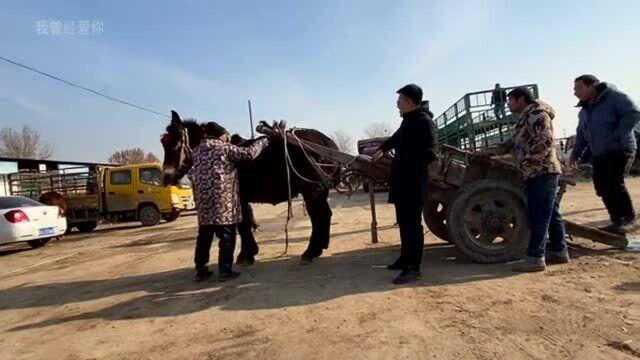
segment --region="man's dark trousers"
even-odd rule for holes
[[[529,244],[527,254],[530,257],[541,258],[545,256],[546,244],[548,238],[551,243],[551,251],[556,252],[560,252],[566,250],[565,230],[564,223],[559,212],[559,204],[557,200],[559,175],[555,174],[542,174],[525,181],[528,210],[528,217],[531,231]]]
[[[635,159],[636,154],[618,151],[594,157],[592,162],[593,166],[593,179],[596,192],[602,199],[610,215],[611,221],[615,223],[625,220],[629,221],[635,218],[636,214],[628,191],[626,187],[624,179]]]
[[[205,269],[210,259],[210,249],[214,236],[218,237],[219,241],[219,256],[218,265],[220,273],[231,273],[236,240],[236,234],[237,224],[231,225],[202,225],[198,227],[198,235],[196,241],[195,258],[194,258],[196,270],[201,271]]]
[[[413,199],[395,199],[396,218],[400,229],[401,247],[401,262],[407,270],[411,270],[420,271],[424,246],[424,236],[421,218],[423,209],[423,202]]]

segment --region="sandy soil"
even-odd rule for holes
[[[0,359],[220,359],[224,358],[305,359],[640,359],[640,253],[611,250],[583,239],[574,239],[572,264],[551,267],[546,273],[515,275],[506,264],[482,265],[469,262],[455,248],[428,234],[423,270],[425,279],[416,285],[400,287],[389,284],[394,274],[381,267],[397,257],[399,240],[390,205],[379,206],[380,244],[370,245],[369,214],[366,195],[358,195],[349,199],[336,195],[331,200],[334,212],[331,249],[312,266],[300,267],[297,257],[306,247],[310,226],[297,201],[288,256],[282,256],[285,206],[256,206],[256,214],[262,226],[257,235],[262,249],[258,265],[244,269],[240,281],[221,285],[213,281],[197,285],[191,281],[195,226],[195,216],[185,216],[173,223],[145,229],[133,223],[100,229],[91,235],[72,235],[34,251],[23,245],[0,248]],[[570,189],[563,206],[568,218],[597,225],[607,218],[589,183]],[[630,181],[636,205],[640,208],[640,178]]]

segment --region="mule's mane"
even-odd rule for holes
[[[189,138],[189,144],[192,149],[198,146],[204,137],[204,132],[201,124],[196,121],[198,120],[192,119],[188,119],[183,121],[183,125],[187,130]]]

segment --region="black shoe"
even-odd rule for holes
[[[241,273],[233,271],[229,271],[231,272],[224,272],[219,274],[218,281],[220,282],[224,282],[236,279],[237,278],[241,275]]]
[[[194,277],[194,281],[196,282],[200,282],[205,281],[212,277],[214,274],[213,272],[207,269],[202,269],[204,270],[197,270],[196,274]]]
[[[553,264],[565,264],[570,262],[570,256],[567,248],[564,249],[564,250],[557,252],[552,251],[548,251],[546,255],[545,260],[546,265]]]
[[[421,279],[421,275],[420,271],[413,270],[409,270],[405,269],[393,280],[393,284],[398,285],[402,285],[415,282]]]
[[[536,272],[541,272],[546,270],[546,262],[544,257],[533,257],[527,256],[522,260],[515,263],[512,267],[512,271],[517,272],[525,273]]]
[[[631,218],[626,218],[622,221],[620,226],[618,230],[619,230],[621,235],[625,235],[638,229],[639,227],[635,217]]]
[[[399,258],[393,263],[389,265],[387,265],[387,269],[393,271],[400,271],[405,269],[406,267],[406,266],[402,260],[402,259]]]

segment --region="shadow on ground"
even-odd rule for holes
[[[31,250],[34,250],[26,243],[16,243],[12,244],[4,245],[0,248],[0,257],[14,254]]]
[[[14,327],[9,331],[19,331],[56,325],[72,321],[94,319],[114,320],[165,317],[195,313],[212,308],[228,311],[268,309],[275,309],[316,304],[350,295],[384,292],[398,288],[389,282],[395,274],[385,269],[384,265],[393,261],[399,252],[397,246],[386,246],[338,253],[318,259],[310,266],[301,266],[296,258],[285,257],[265,260],[246,270],[238,281],[222,285],[214,281],[198,284],[192,282],[192,270],[187,268],[119,278],[20,286],[0,290],[0,311],[50,306],[59,306],[102,299],[118,295],[143,292],[145,294],[96,311],[60,317]],[[424,280],[411,286],[426,287],[466,283],[513,276],[509,266],[475,264],[459,258],[459,252],[450,244],[429,244],[425,250],[424,267]]]

